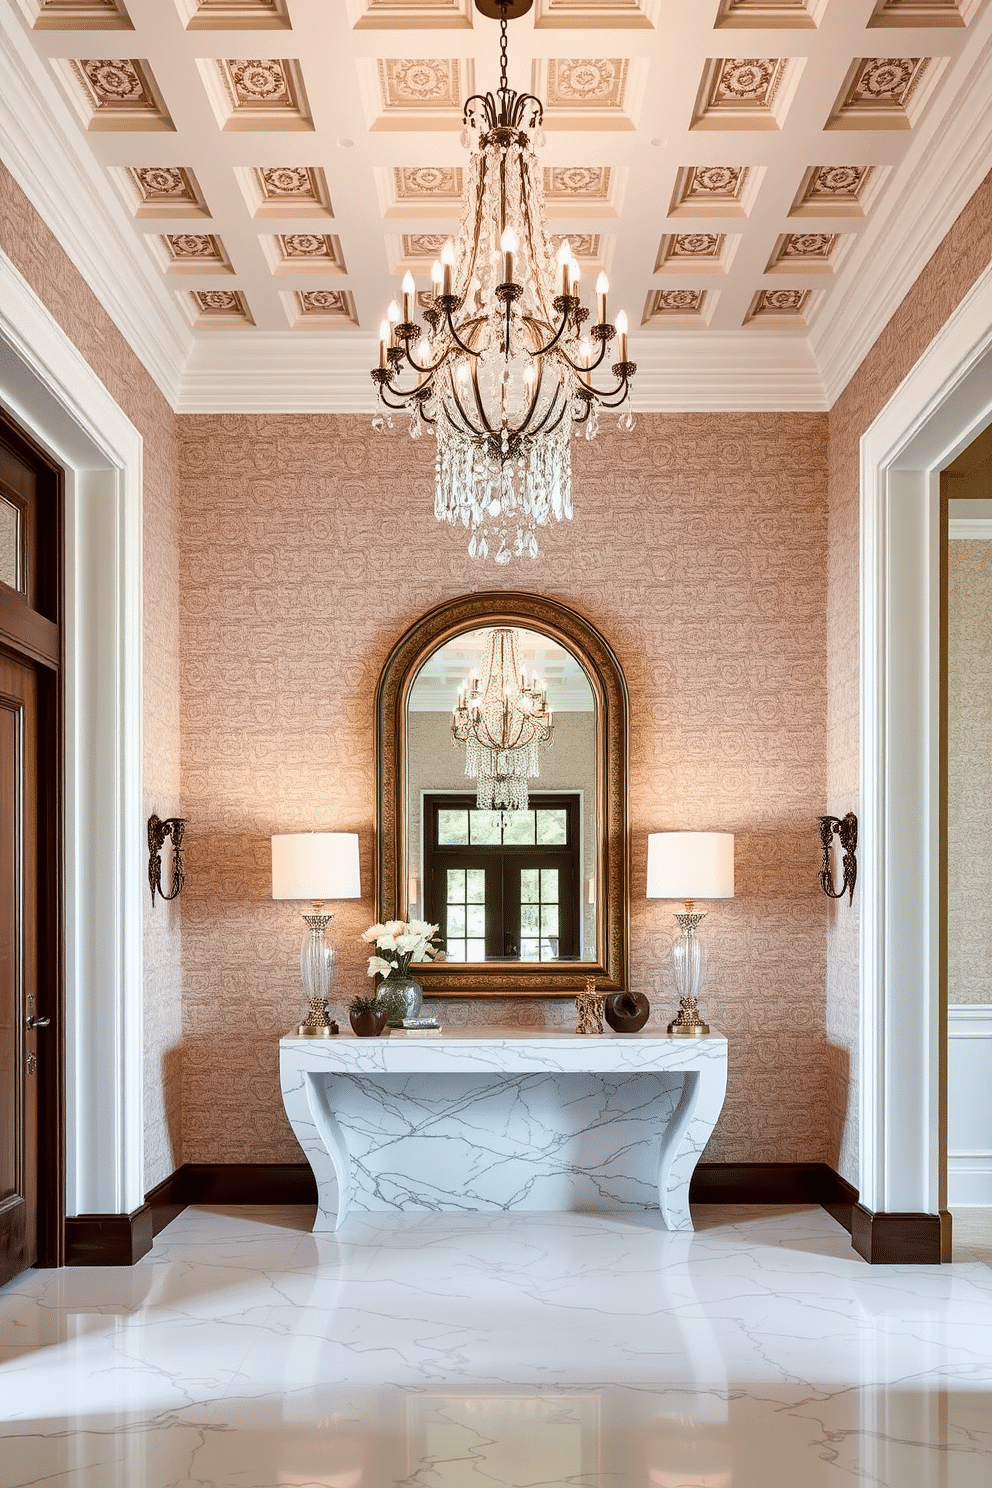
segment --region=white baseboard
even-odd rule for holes
[[[992,1207],[992,1005],[950,1005],[948,1013],[948,1204],[952,1211],[956,1207]]]

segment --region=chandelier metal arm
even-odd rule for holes
[[[454,324],[452,311],[449,307],[445,313],[449,332],[453,340],[460,350],[477,359],[481,356],[483,348],[478,350],[467,344],[462,340]],[[482,323],[482,317],[478,317],[467,323],[468,328],[473,328]],[[450,357],[450,348],[448,353]]]

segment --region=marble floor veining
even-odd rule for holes
[[[188,1210],[157,1238],[153,1252],[134,1268],[30,1272],[0,1291],[0,1488],[187,1488],[770,1488],[987,1488],[992,1481],[992,1275],[988,1228],[959,1217],[960,1259],[945,1267],[868,1267],[852,1252],[848,1235],[818,1208],[697,1208],[695,1234],[666,1232],[651,1214],[369,1214],[353,1217],[333,1236],[308,1233],[312,1211],[253,1207]]]

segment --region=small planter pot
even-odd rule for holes
[[[604,1016],[611,1029],[619,1033],[631,1033],[639,1031],[646,1024],[650,1011],[649,1000],[642,993],[631,991],[610,994],[606,1000],[604,1007]]]
[[[373,1037],[381,1035],[386,1027],[387,1015],[385,1009],[374,1009],[360,1012],[350,1011],[349,1016],[352,1029],[357,1037]]]

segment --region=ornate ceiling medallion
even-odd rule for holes
[[[634,427],[628,399],[636,365],[628,359],[626,316],[607,322],[608,281],[601,274],[597,286],[597,319],[586,329],[590,314],[579,294],[580,269],[570,242],[564,239],[556,254],[545,224],[543,194],[535,147],[542,143],[543,106],[536,96],[516,94],[507,84],[507,13],[501,20],[501,72],[498,92],[473,96],[465,103],[463,140],[472,150],[458,240],[447,241],[431,272],[432,290],[422,325],[413,318],[420,299],[411,273],[402,280],[402,309],[395,301],[381,327],[379,366],[371,372],[381,402],[372,426],[391,429],[393,410],[408,414],[410,435],[417,440],[426,430],[436,437],[435,516],[469,531],[469,555],[507,565],[514,557],[538,555],[536,527],[571,517],[571,432],[596,437],[600,408],[619,409],[622,428]],[[581,78],[581,86],[605,94],[623,85],[616,71],[602,70]],[[595,234],[580,244],[592,259],[599,253]],[[592,380],[605,362],[612,376],[605,387]]]

